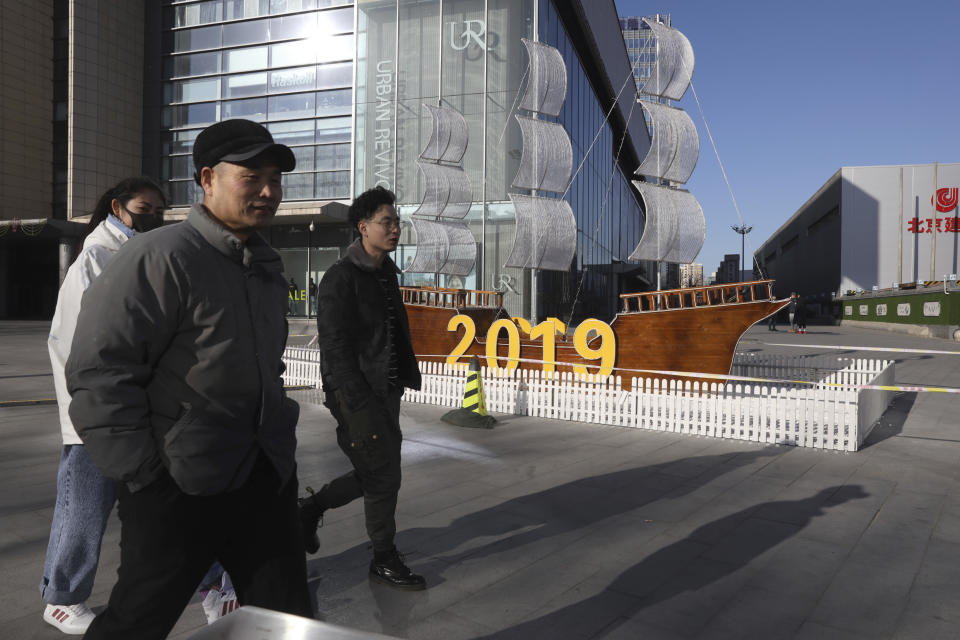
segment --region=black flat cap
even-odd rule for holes
[[[244,119],[231,119],[214,124],[201,131],[197,137],[193,146],[193,157],[195,168],[194,180],[200,185],[200,172],[205,167],[212,167],[221,161],[248,166],[252,165],[275,164],[284,172],[292,171],[296,164],[295,156],[288,146],[275,142],[268,130],[260,124]]]

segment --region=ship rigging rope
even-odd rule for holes
[[[593,245],[592,249],[595,249],[599,243],[597,238],[601,222],[608,202],[612,187],[612,182],[616,172],[622,150],[626,137],[627,127],[625,126],[610,173],[610,177],[599,212],[596,225],[592,237]],[[586,270],[582,268],[576,293],[572,302],[567,322],[568,326],[572,323],[573,317],[585,279]],[[627,119],[628,126],[638,100],[634,100]],[[616,257],[611,249],[604,247],[612,257]]]
[[[740,224],[742,229],[746,225],[743,218],[721,159],[719,155],[718,149],[708,124],[691,77],[690,88],[698,108],[703,123],[720,168],[722,176],[724,180],[729,193]],[[755,263],[762,279],[764,276],[763,270],[757,259],[751,242],[747,238],[753,258],[752,262]]]

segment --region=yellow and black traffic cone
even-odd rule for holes
[[[442,420],[450,424],[457,426],[472,428],[492,428],[496,422],[495,418],[488,415],[485,404],[485,399],[480,371],[480,361],[475,355],[470,362],[466,381],[462,408],[450,411],[443,416]]]
[[[474,356],[470,362],[466,381],[462,408],[469,410],[481,416],[488,416],[485,404],[485,399],[480,372],[480,366],[478,357]]]

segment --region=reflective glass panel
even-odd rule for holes
[[[339,6],[354,4],[352,0],[317,0],[317,8],[323,8]]]
[[[270,0],[270,13],[275,15],[281,13],[300,11],[314,9],[316,4],[315,0]]]
[[[173,51],[180,52],[218,48],[221,44],[221,25],[183,30],[174,32],[174,44]]]
[[[337,87],[351,86],[353,82],[353,62],[339,63],[334,64],[318,65],[317,70],[317,88],[322,89]]]
[[[270,72],[269,93],[281,93],[301,91],[314,89],[316,85],[316,68],[312,66]]]
[[[316,115],[319,117],[337,115],[349,115],[352,111],[352,89],[342,89],[344,90],[326,91],[317,92]]]
[[[164,154],[181,153],[188,153],[192,152],[193,142],[199,133],[200,129],[165,132],[163,136],[162,150]]]
[[[259,43],[266,41],[268,32],[268,20],[257,20],[259,21],[243,22],[223,25],[223,46],[230,46]]]
[[[351,129],[351,117],[338,117],[336,118],[326,118],[316,120],[317,138],[317,143],[338,142],[349,142]]]
[[[316,50],[317,58],[317,62],[326,62],[338,60],[352,60],[354,56],[354,34],[346,34],[344,35],[321,37],[319,39],[319,45]]]
[[[322,172],[316,174],[316,197],[322,199],[345,198],[349,198],[349,189],[350,175],[349,171],[339,171],[335,172]]]
[[[316,170],[326,170],[349,169],[351,152],[349,144],[330,144],[328,145],[321,145],[316,147]]]
[[[174,7],[174,27],[187,27],[222,21],[222,4],[220,0],[210,0],[208,1]]]
[[[315,169],[314,154],[314,146],[302,146],[300,147],[291,147],[292,150],[296,159],[296,171],[311,171]]]
[[[244,118],[256,121],[262,121],[266,119],[267,107],[265,98],[250,98],[252,99],[227,101],[222,103],[222,111],[224,119],[237,118]]]
[[[312,39],[308,39],[285,43],[272,45],[271,46],[270,68],[275,68],[293,66],[307,64],[311,64],[316,61],[316,52],[317,42]]]
[[[328,34],[348,32],[353,32],[354,23],[354,12],[352,8],[334,10],[319,12],[318,17],[318,32],[322,34]]]
[[[266,46],[261,46],[225,51],[224,54],[224,72],[235,72],[248,71],[258,69],[264,69],[267,67],[268,53]]]
[[[220,81],[216,78],[180,81],[164,84],[164,100],[166,104],[184,102],[197,102],[215,100],[219,97],[219,89]]]
[[[224,0],[225,9],[224,12],[225,19],[230,20],[246,18],[253,18],[269,14],[269,4],[268,0]]]
[[[194,170],[192,155],[169,156],[167,164],[165,163],[163,179],[192,179]]]
[[[266,126],[276,141],[287,145],[302,144],[310,144],[314,142],[314,129],[312,120],[270,123]]]
[[[267,73],[265,72],[223,77],[223,97],[228,98],[245,97],[250,96],[263,95],[266,91]]]
[[[313,199],[314,173],[306,173],[304,174],[284,174],[282,179],[284,200]]]
[[[316,27],[316,15],[312,13],[310,14],[304,14],[278,17],[270,20],[270,39],[274,41],[299,38],[306,38],[311,36],[315,33]]]
[[[315,107],[315,95],[312,93],[302,93],[289,95],[271,96],[269,99],[269,116],[270,120],[276,120],[298,118],[308,118],[314,115]]]
[[[192,126],[206,126],[218,121],[218,105],[214,102],[167,107],[163,109],[161,120],[164,127],[169,128],[176,128]]]
[[[169,57],[164,59],[164,76],[168,78],[172,77],[201,75],[212,74],[220,72],[220,52],[205,52],[194,54]]]

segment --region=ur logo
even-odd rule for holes
[[[949,212],[954,210],[958,204],[958,187],[944,188],[937,189],[935,194],[931,199],[933,205],[934,203],[938,212]]]
[[[463,29],[458,35],[457,30],[458,22],[452,21],[449,23],[450,33],[450,43],[452,48],[458,51],[464,50],[473,42],[482,49],[488,49],[485,39],[486,31],[486,23],[482,20],[472,19],[462,21]]]

